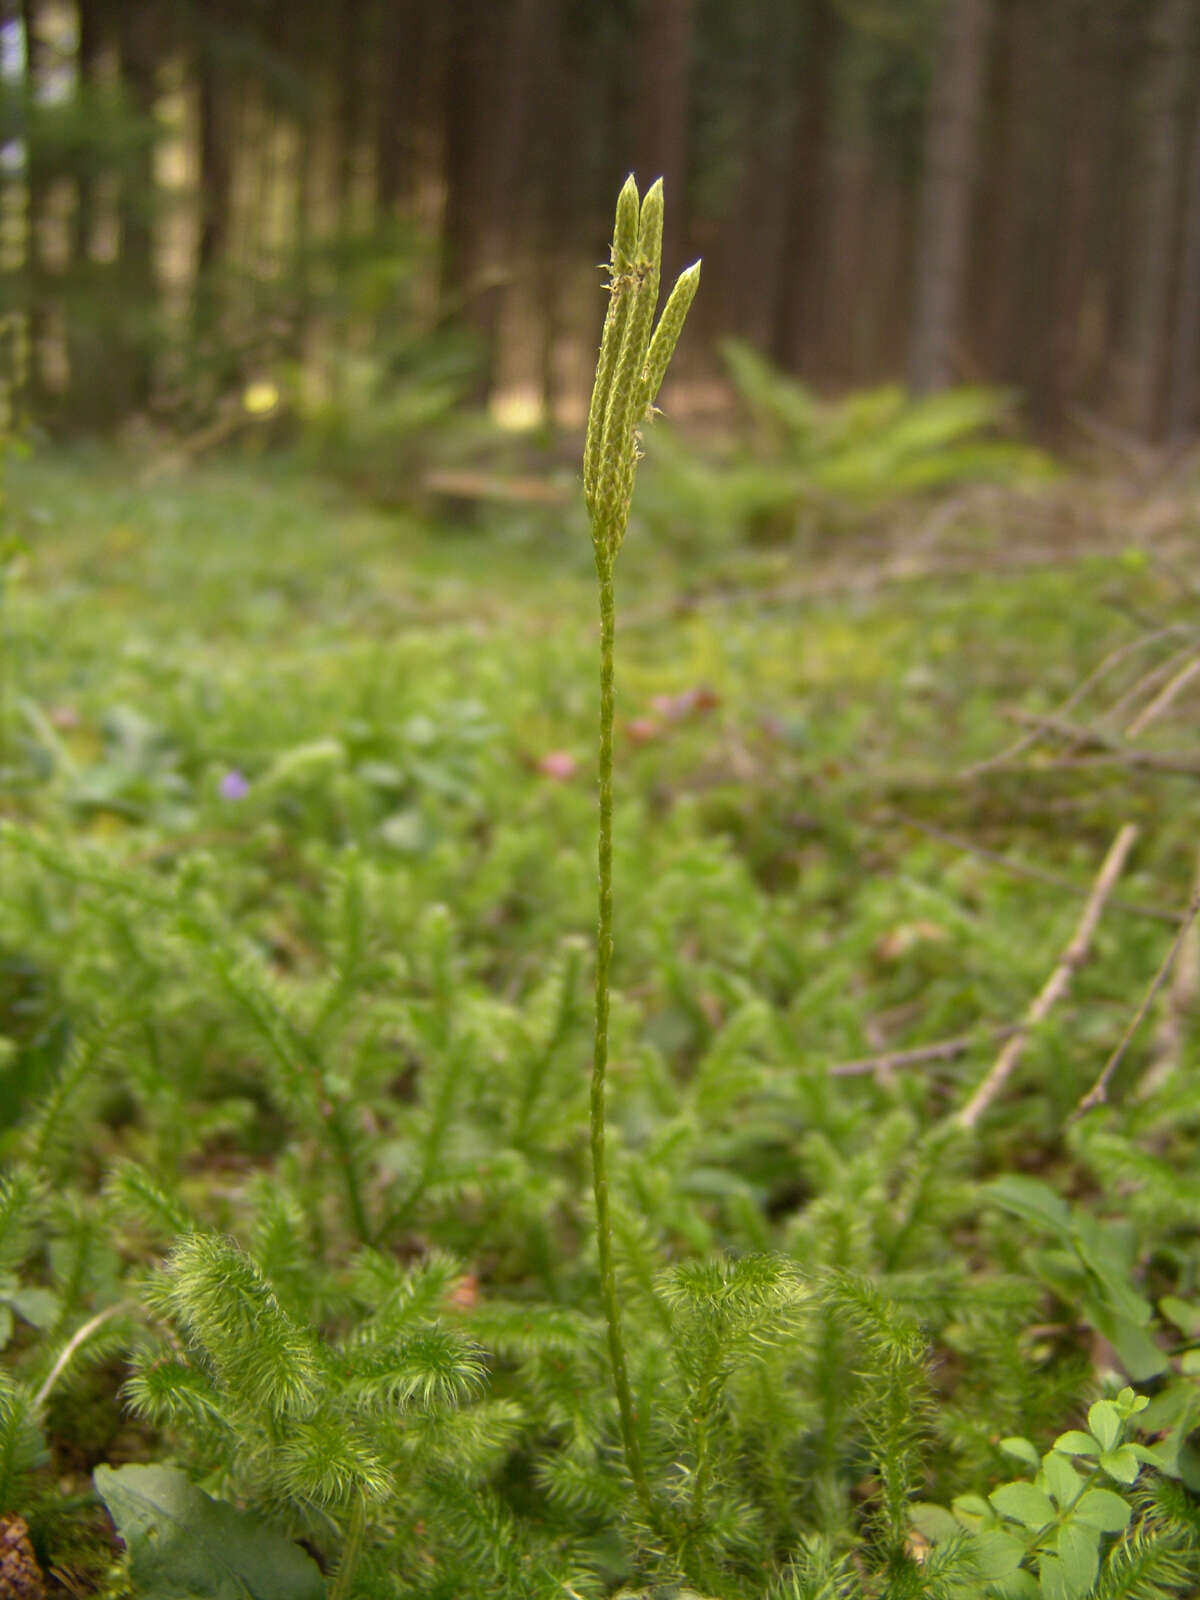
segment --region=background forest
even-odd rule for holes
[[[665,175],[670,202],[665,272],[703,254],[706,290],[680,371],[694,410],[714,405],[715,340],[741,337],[786,371],[833,390],[904,377],[919,391],[957,381],[1017,386],[1037,430],[1057,434],[1083,412],[1148,439],[1191,437],[1200,350],[1200,20],[1194,0],[688,0],[337,0],[77,0],[21,0],[5,26],[4,297],[33,327],[32,414],[57,432],[108,426],[138,412],[171,424],[207,417],[232,385],[290,365],[303,371],[314,406],[354,351],[402,364],[417,336],[453,324],[478,336],[471,388],[513,420],[581,421],[598,333],[595,265],[604,258],[611,198],[627,170]]]

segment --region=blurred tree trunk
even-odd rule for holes
[[[483,401],[491,391],[502,302],[507,281],[517,269],[527,220],[523,209],[528,185],[522,180],[531,110],[530,88],[538,38],[544,30],[543,10],[549,0],[511,0],[505,9],[465,0],[456,16],[447,77],[447,203],[446,236],[452,290],[461,298],[466,316],[483,338],[486,356],[476,397]]]
[[[24,42],[24,73],[22,92],[26,182],[26,228],[24,274],[24,307],[28,323],[30,350],[28,378],[28,400],[36,415],[44,412],[48,399],[45,377],[46,345],[50,320],[49,289],[43,251],[43,235],[46,223],[50,176],[44,146],[37,130],[39,96],[46,79],[48,54],[41,27],[41,8],[37,0],[20,0],[20,19]]]
[[[909,362],[909,383],[916,393],[926,393],[946,386],[952,379],[951,361],[965,269],[972,173],[989,0],[948,0],[944,22],[944,35],[936,69],[928,115],[917,266],[916,303]]]
[[[204,41],[198,51],[195,66],[197,101],[201,213],[197,244],[197,270],[202,280],[209,278],[225,257],[229,238],[233,167],[230,135],[232,131],[230,111],[226,102],[228,73],[223,72],[211,41]]]
[[[1062,120],[1057,146],[1052,212],[1057,242],[1047,307],[1049,322],[1044,364],[1038,383],[1041,420],[1055,433],[1063,424],[1068,407],[1078,393],[1081,341],[1091,250],[1091,228],[1095,196],[1095,31],[1091,0],[1067,0],[1062,33],[1062,68],[1057,81]]]
[[[420,92],[426,53],[422,48],[428,10],[419,0],[395,0],[382,8],[380,48],[382,60],[375,133],[376,190],[379,212],[390,217],[403,210],[411,211],[422,106]]]
[[[784,224],[780,235],[781,281],[771,350],[779,364],[795,372],[808,372],[820,366],[820,332],[823,325],[826,257],[824,247],[828,218],[829,147],[833,86],[841,39],[839,17],[832,0],[809,0],[806,10],[801,66],[797,88],[799,99],[794,111],[789,170],[784,198]]]
[[[1141,253],[1132,312],[1132,347],[1131,422],[1144,437],[1152,438],[1158,433],[1165,387],[1170,283],[1182,138],[1182,105],[1194,0],[1159,0],[1153,19],[1146,85],[1145,213],[1141,237]]]
[[[738,185],[734,226],[725,230],[725,248],[717,265],[721,281],[735,290],[734,328],[739,336],[769,350],[784,282],[781,238],[785,227],[785,212],[779,201],[788,180],[790,107],[798,49],[795,34],[780,23],[768,7],[759,9],[747,68],[744,92],[753,111],[746,119],[747,141],[744,172]],[[753,250],[745,248],[748,238],[756,241]]]
[[[366,50],[368,36],[363,0],[340,0],[339,5],[330,8],[329,16],[335,30],[330,62],[334,72],[334,136],[336,143],[336,159],[333,179],[338,223],[343,230],[354,231],[363,221],[358,203],[358,161],[363,139],[365,115],[368,108]]]
[[[1012,360],[1017,351],[1018,295],[1023,234],[1027,224],[1027,201],[1022,171],[1030,120],[1030,59],[1034,46],[1030,0],[1009,0],[997,9],[991,83],[985,98],[988,109],[987,136],[980,153],[979,190],[981,231],[972,258],[972,291],[968,296],[986,370],[999,379],[1013,378]]]
[[[105,39],[107,24],[103,0],[77,0],[78,51],[77,58],[77,73],[79,88],[85,98],[96,89],[97,71]],[[76,200],[72,231],[72,260],[83,265],[90,258],[95,217],[95,179],[91,169],[84,169],[76,177]]]
[[[85,160],[76,174],[70,245],[72,296],[69,305],[67,331],[70,372],[70,412],[73,422],[90,431],[103,426],[110,418],[105,346],[110,320],[101,312],[107,295],[102,282],[107,269],[94,259],[97,220],[97,175],[91,164]],[[78,90],[85,104],[98,91],[101,56],[111,36],[112,18],[106,0],[77,0],[78,45],[77,66]]]
[[[485,106],[489,70],[498,58],[496,36],[498,7],[485,6],[481,0],[461,0],[446,12],[445,65],[438,84],[440,102],[436,116],[444,137],[443,176],[445,195],[441,241],[443,245],[444,291],[456,311],[469,304],[477,285],[481,255],[481,218],[488,212],[490,203],[486,155],[491,137],[493,104]]]
[[[1181,444],[1193,436],[1196,424],[1197,367],[1200,362],[1200,95],[1194,110],[1180,278],[1169,419],[1169,438],[1173,444]]]
[[[692,0],[649,0],[639,56],[641,65],[640,102],[637,121],[639,131],[636,152],[639,186],[642,191],[657,177],[663,177],[667,198],[662,259],[664,281],[670,283],[684,264],[682,256],[687,210],[686,166],[687,162],[688,86],[691,44]]]
[[[157,309],[153,217],[155,196],[154,145],[149,133],[155,117],[161,19],[152,0],[118,0],[115,15],[122,87],[127,101],[143,125],[127,162],[118,205],[120,232],[119,285],[121,301],[121,337],[110,368],[110,387],[115,417],[146,409],[151,396],[153,372],[153,321]]]

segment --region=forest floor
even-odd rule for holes
[[[1200,833],[1200,524],[1184,489],[1157,498],[1112,484],[1056,486],[1039,497],[970,498],[805,547],[653,549],[635,523],[619,562],[614,1120],[619,1144],[645,1149],[672,1120],[674,1085],[696,1123],[672,1193],[628,1176],[625,1191],[676,1249],[774,1247],[815,1194],[834,1204],[859,1162],[891,1208],[907,1156],[877,1144],[895,1116],[917,1136],[973,1106],[975,1179],[1017,1168],[1085,1200],[1098,1194],[1092,1131],[1113,1129],[1169,1161],[1191,1159],[1198,1108],[1169,1095],[1197,1060],[1196,951],[1184,940],[1109,1086],[1113,1107],[1077,1114],[1171,951],[1196,882]],[[18,1065],[0,1084],[0,1130],[11,1157],[40,1158],[51,1181],[95,1193],[129,1160],[152,1170],[193,1213],[239,1236],[262,1173],[287,1173],[309,1135],[290,1131],[287,1095],[255,1087],[256,1054],[213,973],[163,921],[192,894],[222,918],[296,1017],[339,960],[339,894],[350,867],[365,874],[371,956],[361,982],[380,1035],[407,1028],[387,1008],[426,960],[430,907],[448,907],[456,984],[517,1031],[593,931],[596,600],[583,522],[542,512],[447,525],[413,513],[382,513],[268,462],[140,482],[114,460],[46,456],[11,467],[8,508],[19,543],[3,592],[2,810],[11,828],[0,894],[0,1028]],[[550,1272],[509,1214],[492,1231],[482,1202],[393,1193],[419,1136],[385,1110],[388,1092],[416,1109],[428,1171],[449,1193],[487,1148],[487,1118],[448,1155],[430,1132],[451,1113],[363,1038],[361,1019],[348,1029],[365,1088],[375,1142],[347,1227],[377,1241],[418,1235],[458,1254],[481,1296]],[[78,1103],[54,1095],[71,1049],[104,1031],[117,995],[136,990],[138,1026]],[[71,1457],[86,1466],[154,1452],[127,1424],[112,1386]],[[784,1136],[756,1104],[746,1073],[802,1080],[805,1131]],[[924,1271],[931,1247],[916,1223],[908,1236],[863,1246],[863,1269]],[[127,1233],[72,1313],[80,1317],[147,1248]],[[586,1074],[586,1003],[566,1039],[573,1073]],[[73,1426],[67,1410],[49,1420],[61,1468]],[[17,1339],[15,1364],[44,1375],[35,1343]],[[818,1136],[843,1159],[837,1178],[805,1142]],[[738,1087],[700,1091],[723,1058]],[[1035,1017],[1029,1008],[1059,968],[1059,987]],[[1007,1068],[973,1102],[1010,1040]],[[1193,1290],[1193,1265],[1169,1288]]]

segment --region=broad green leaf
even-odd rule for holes
[[[1128,1526],[1132,1514],[1130,1505],[1113,1491],[1102,1489],[1090,1489],[1082,1496],[1073,1509],[1071,1519],[1102,1532],[1120,1533]]]
[[[1040,1464],[1040,1457],[1035,1447],[1029,1440],[1016,1436],[1004,1438],[1000,1440],[999,1448],[1007,1454],[1031,1466],[1036,1470]]]
[[[1149,1404],[1149,1396],[1137,1394],[1131,1387],[1126,1386],[1119,1392],[1116,1402],[1125,1417],[1139,1413],[1145,1410]]]
[[[1024,1482],[1014,1482],[1001,1485],[987,1497],[993,1506],[1004,1515],[1035,1531],[1046,1526],[1055,1520],[1055,1509],[1048,1496],[1032,1484]]]
[[[1002,1577],[990,1580],[988,1587],[989,1600],[994,1595],[1000,1600],[1042,1600],[1042,1591],[1032,1573],[1022,1568]]]
[[[1158,1303],[1161,1314],[1188,1338],[1200,1338],[1200,1306],[1189,1303],[1174,1296],[1163,1296]]]
[[[922,1502],[911,1506],[909,1516],[913,1527],[932,1544],[961,1535],[961,1528],[952,1513],[943,1507],[932,1503]]]
[[[1152,1320],[1152,1306],[1133,1288],[1130,1280],[1135,1254],[1133,1235],[1123,1224],[1100,1221],[1084,1213],[1076,1213],[1073,1218],[1074,1243],[1080,1257],[1102,1286],[1112,1309],[1118,1316],[1144,1328]]]
[[[997,1529],[987,1529],[976,1534],[970,1547],[976,1558],[975,1574],[985,1581],[1001,1579],[1016,1571],[1025,1555],[1027,1547],[1026,1542],[1005,1531]]]
[[[50,1290],[35,1286],[16,1288],[4,1294],[3,1299],[25,1322],[38,1329],[45,1329],[54,1325],[61,1313],[59,1298]]]
[[[1052,1451],[1045,1456],[1042,1468],[1043,1485],[1061,1509],[1067,1509],[1077,1500],[1084,1487],[1084,1480],[1063,1455]]]
[[[1180,1371],[1186,1375],[1194,1375],[1200,1372],[1200,1348],[1195,1348],[1184,1352],[1180,1360]]]
[[[1023,1176],[1009,1174],[983,1185],[981,1196],[983,1201],[1000,1207],[1062,1238],[1070,1235],[1070,1212],[1068,1206],[1054,1190],[1040,1181]]]
[[[1054,1450],[1073,1455],[1097,1456],[1100,1452],[1100,1445],[1090,1434],[1077,1430],[1068,1430],[1057,1438],[1053,1446]]]
[[[1125,1317],[1107,1317],[1097,1309],[1089,1317],[1095,1327],[1110,1341],[1128,1373],[1140,1382],[1154,1378],[1166,1370],[1169,1360],[1145,1328]]]
[[[951,1504],[952,1512],[963,1526],[973,1531],[992,1522],[996,1516],[993,1510],[981,1496],[971,1493],[966,1493],[955,1498]]]
[[[126,1466],[116,1470],[101,1465],[94,1473],[95,1486],[129,1552],[134,1591],[147,1600],[323,1600],[326,1585],[316,1564],[297,1546],[233,1506],[208,1497],[175,1468],[156,1466]]]
[[[1054,1553],[1043,1553],[1039,1559],[1039,1579],[1043,1600],[1082,1600],[1089,1586],[1079,1587],[1070,1569]]]
[[[1114,1451],[1102,1452],[1098,1462],[1105,1472],[1118,1481],[1130,1485],[1137,1479],[1141,1463],[1137,1453],[1127,1444]]]
[[[1117,1444],[1120,1438],[1123,1425],[1120,1413],[1112,1402],[1105,1400],[1098,1400],[1090,1408],[1088,1414],[1089,1429],[1099,1443],[1102,1451],[1111,1451]]]
[[[1063,1575],[1076,1594],[1086,1594],[1094,1584],[1098,1571],[1101,1534],[1098,1530],[1071,1519],[1058,1530],[1056,1548],[1063,1567]]]

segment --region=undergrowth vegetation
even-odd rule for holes
[[[1197,1039],[1186,937],[1167,969],[1195,877],[1200,759],[1188,737],[1188,666],[1198,652],[1192,544],[1159,563],[1127,543],[1062,544],[1052,565],[1009,562],[1025,501],[987,507],[955,535],[976,565],[863,587],[872,536],[849,535],[843,584],[806,591],[795,545],[728,554],[677,555],[633,529],[621,555],[613,851],[616,915],[608,1038],[607,1195],[634,1439],[650,1495],[637,1495],[609,1365],[588,1136],[595,885],[595,589],[590,552],[563,533],[501,538],[366,512],[309,479],[225,471],[138,484],[112,460],[13,462],[9,503],[25,552],[6,569],[3,624],[0,1060],[0,1513],[63,1593],[121,1596],[706,1596],[726,1600],[907,1596],[1156,1600],[1200,1585],[1200,1280]],[[1158,970],[1164,981],[1094,1106],[1079,1111]],[[1033,1003],[1072,949],[1054,1005]],[[1121,835],[1120,882],[1096,878]]]

